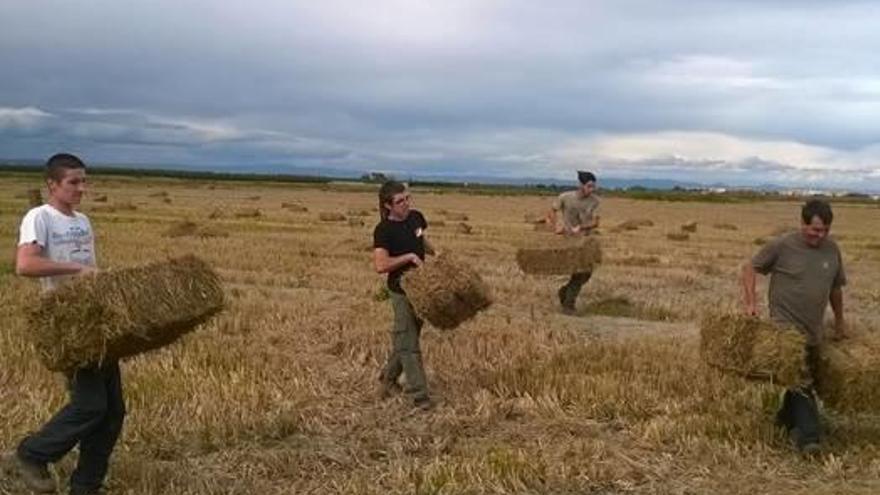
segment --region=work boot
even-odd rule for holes
[[[433,401],[428,397],[420,397],[415,399],[414,400],[414,406],[423,411],[428,411],[433,409],[434,405]]]
[[[101,488],[82,488],[74,486],[71,486],[69,490],[69,495],[106,495],[107,493],[105,489]]]
[[[38,493],[55,493],[56,489],[56,483],[48,469],[47,464],[31,461],[22,457],[19,453],[15,452],[11,456],[12,467],[17,475],[26,486],[32,491]]]

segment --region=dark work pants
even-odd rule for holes
[[[416,401],[428,399],[428,392],[425,374],[423,367],[419,341],[423,322],[417,318],[410,303],[404,294],[394,292],[390,292],[390,298],[394,314],[394,325],[392,331],[392,352],[382,372],[381,379],[389,383],[396,383],[401,374],[405,375],[406,385],[405,391],[412,395]]]
[[[560,288],[559,292],[561,305],[567,308],[574,309],[576,299],[580,293],[582,288],[591,278],[592,272],[579,272],[571,275],[571,276],[568,282]]]
[[[18,447],[19,455],[28,460],[40,463],[55,463],[78,444],[80,453],[77,466],[71,476],[70,484],[72,488],[90,490],[100,488],[107,473],[109,459],[123,426],[125,411],[118,363],[114,362],[97,367],[78,369],[68,380],[70,396],[68,404],[59,411],[37,432],[25,438]]]
[[[802,442],[819,442],[821,437],[821,427],[818,406],[815,396],[814,379],[819,362],[819,354],[817,346],[806,346],[806,366],[809,378],[803,386],[787,389],[783,397],[783,402],[777,414],[777,424],[784,427],[789,432],[797,428],[799,435],[798,439]]]

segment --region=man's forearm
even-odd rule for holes
[[[749,310],[753,310],[756,306],[756,273],[753,267],[747,262],[743,267],[741,277],[741,286],[744,306]]]
[[[33,277],[44,277],[70,275],[78,274],[90,268],[84,265],[73,262],[60,262],[54,261],[38,256],[30,256],[23,260],[17,260],[16,267],[16,274],[20,276]]]
[[[843,300],[842,291],[839,287],[831,290],[829,301],[836,320],[841,321],[844,315],[843,310]]]

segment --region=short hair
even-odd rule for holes
[[[589,182],[596,182],[596,176],[592,172],[586,171],[578,171],[577,173],[579,182],[583,185]]]
[[[801,217],[804,224],[808,224],[812,222],[813,217],[818,216],[825,225],[830,225],[833,220],[833,213],[830,204],[824,200],[816,199],[811,199],[804,204],[801,211]]]
[[[63,169],[85,169],[86,166],[82,160],[73,154],[65,153],[59,153],[50,157],[47,161],[45,167],[45,171],[46,179],[52,180],[57,182],[63,179],[64,175]]]

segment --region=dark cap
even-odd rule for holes
[[[596,182],[596,176],[592,172],[586,171],[577,171],[578,179],[582,185],[592,181],[592,182]]]

